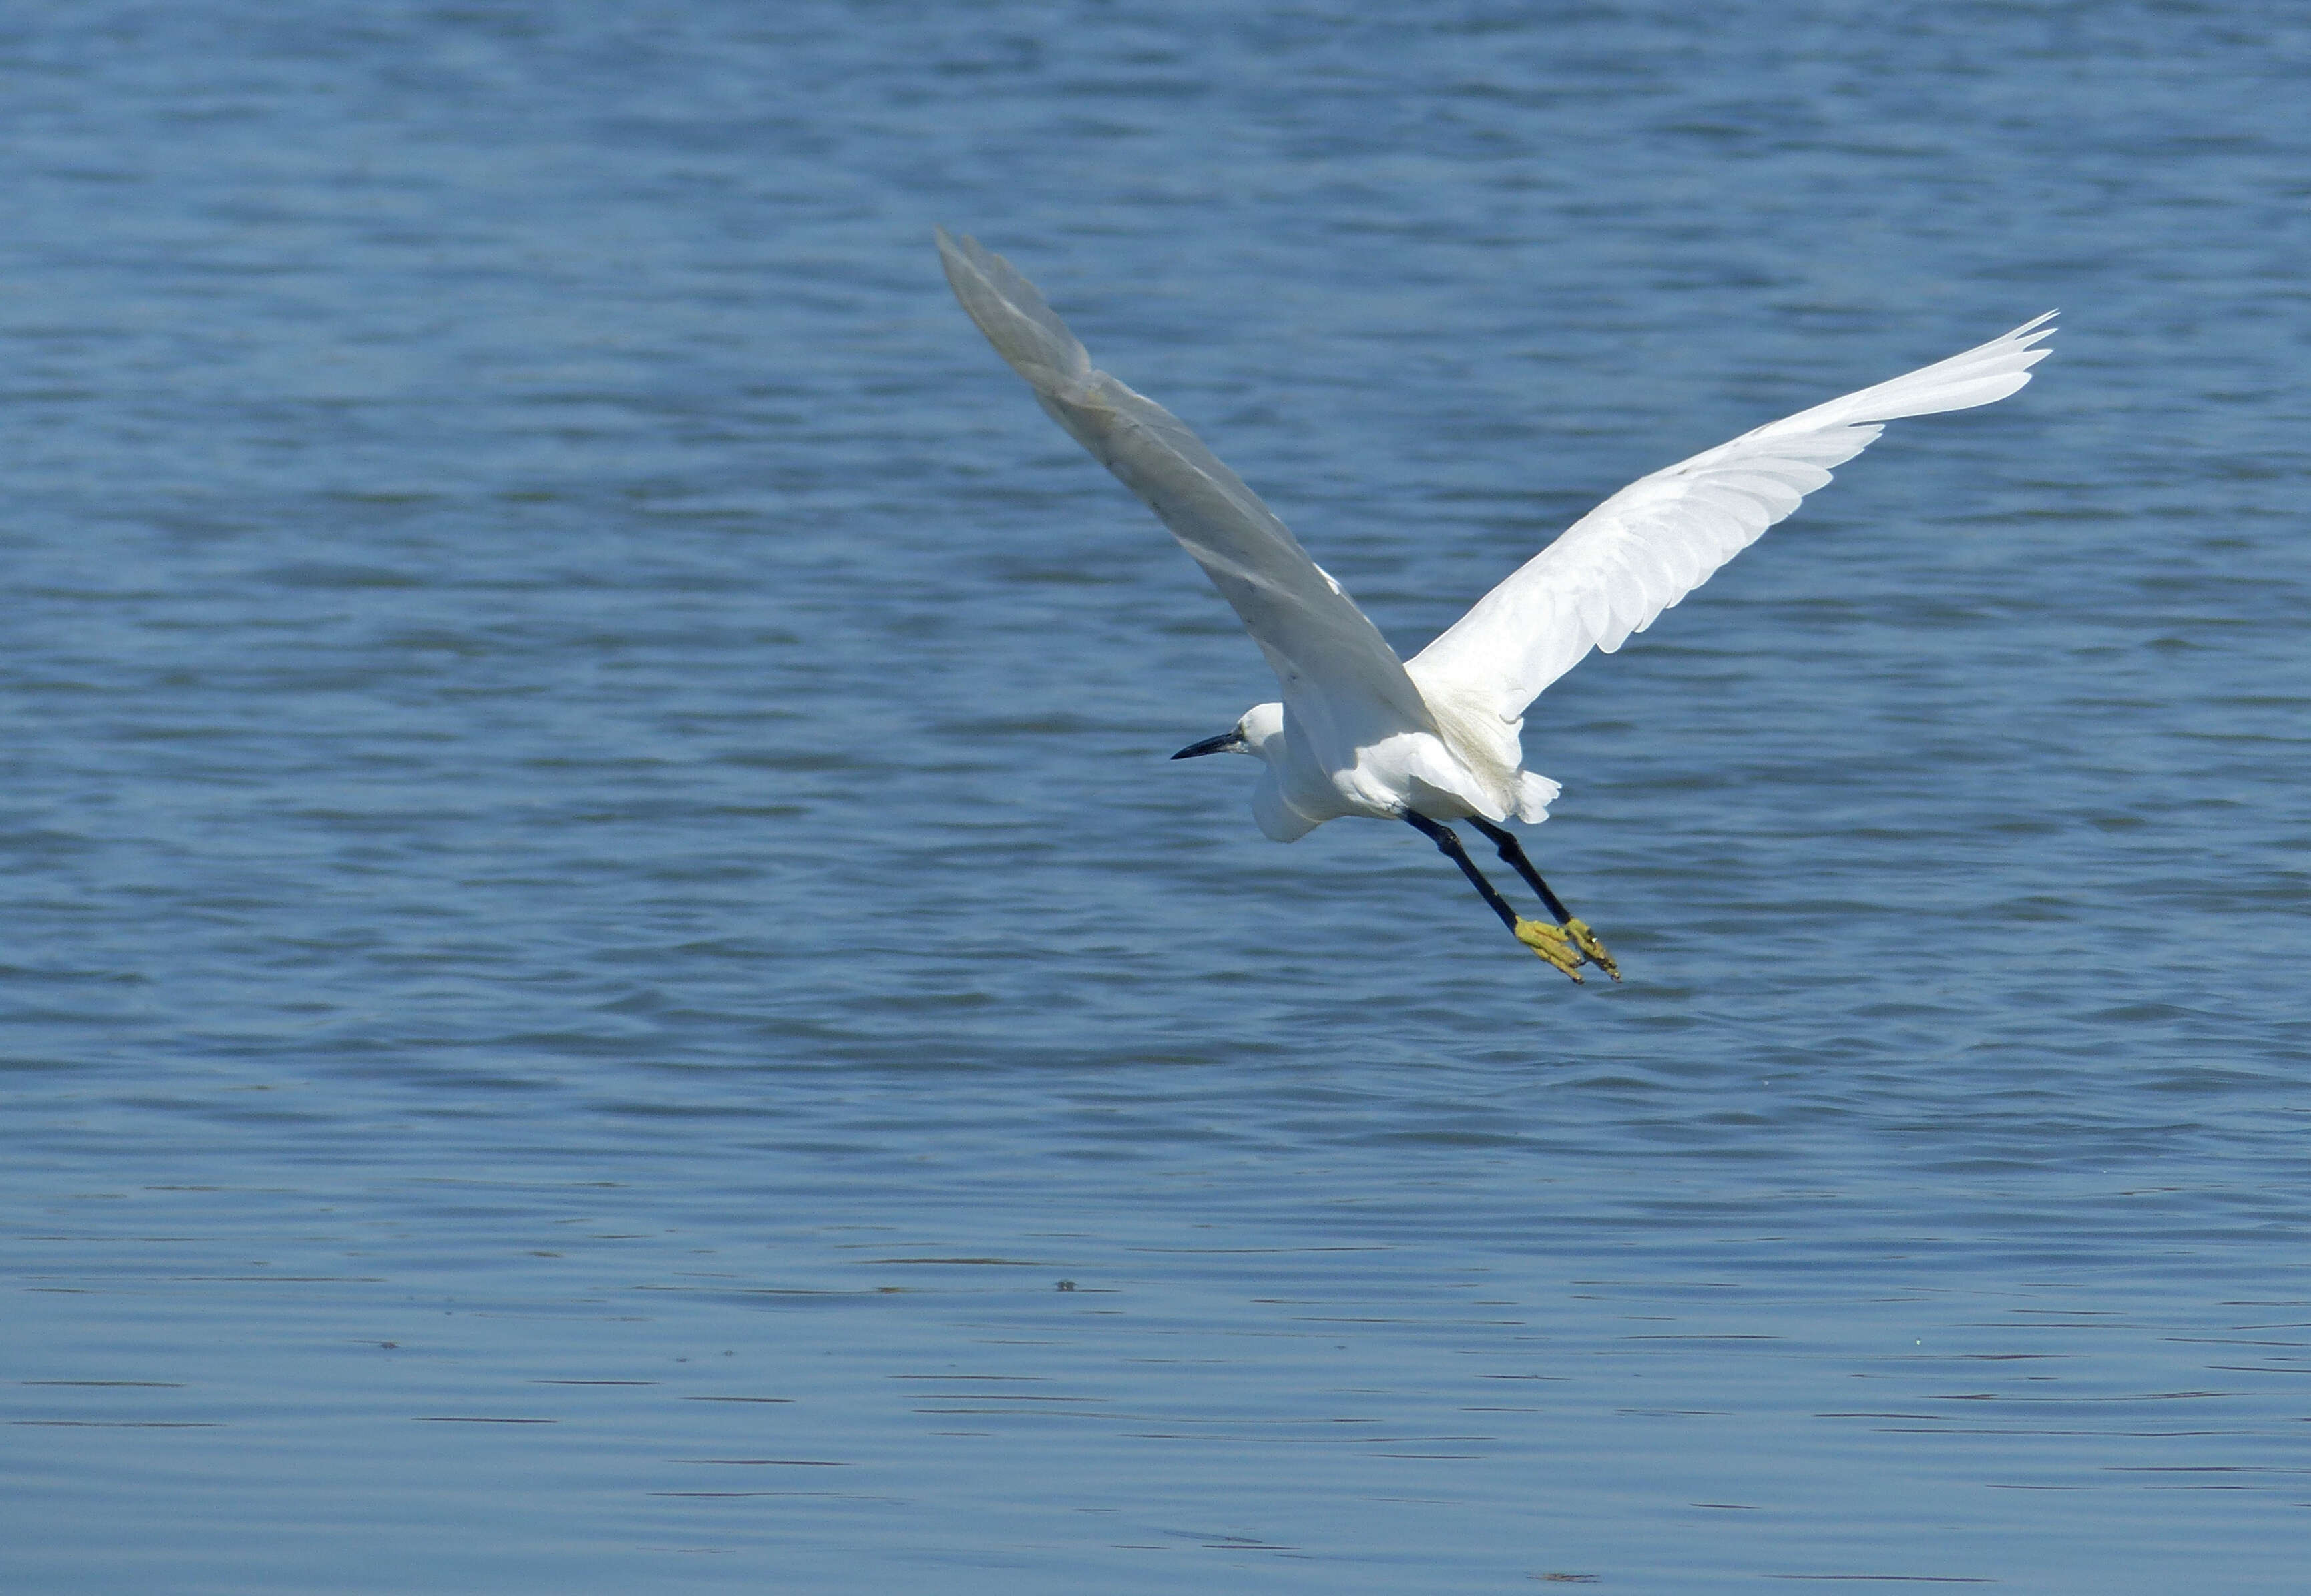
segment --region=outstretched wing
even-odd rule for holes
[[[1030,282],[1007,261],[968,237],[955,239],[941,229],[937,239],[947,279],[967,313],[1060,424],[1149,505],[1235,610],[1283,684],[1286,701],[1323,749],[1338,732],[1350,746],[1384,729],[1434,729],[1426,707],[1391,647],[1337,582],[1315,563],[1279,519],[1173,414],[1092,365],[1086,352]]]
[[[2029,368],[2052,351],[2036,345],[2054,332],[2051,311],[1989,343],[1925,368],[1768,424],[1635,482],[1609,497],[1491,591],[1408,665],[1422,687],[1463,707],[1487,710],[1513,724],[1534,697],[1595,648],[1613,652],[1832,478],[1830,470],[1866,448],[1892,419],[1978,406],[2009,396],[2029,381]]]

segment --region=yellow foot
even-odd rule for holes
[[[1584,922],[1576,918],[1566,920],[1560,930],[1569,936],[1574,946],[1617,982],[1622,980],[1617,964],[1595,934]]]
[[[1583,954],[1565,929],[1520,917],[1513,929],[1516,938],[1543,959],[1566,974],[1576,983],[1584,983],[1578,968],[1583,962]]]

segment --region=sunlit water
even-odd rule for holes
[[[0,38],[0,375],[8,416],[0,736],[5,1114],[0,1573],[24,1592],[1506,1592],[1557,1581],[1653,1592],[1901,1578],[2101,1592],[2297,1591],[2311,1548],[2311,1064],[2305,532],[2306,23],[2286,5],[1505,5],[1379,26],[1376,9],[1151,5],[283,5],[73,6]],[[1603,492],[1760,421],[1956,351],[2057,304],[2067,323],[2040,382],[1989,411],[1907,423],[1649,635],[1562,682],[1527,733],[1566,794],[1532,848],[1629,976],[1578,990],[1520,951],[1409,830],[1347,822],[1280,850],[1251,827],[1248,764],[1163,760],[1272,692],[1255,650],[1152,519],[1041,415],[946,296],[929,244],[934,221],[978,232],[1039,277],[1106,363],[1205,429],[1408,652]]]

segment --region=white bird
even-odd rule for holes
[[[1409,823],[1453,860],[1517,939],[1576,981],[1586,961],[1620,978],[1601,941],[1551,893],[1503,822],[1542,822],[1559,784],[1524,767],[1521,735],[1526,707],[1593,648],[1612,653],[1801,503],[1897,418],[1981,406],[2019,391],[2046,349],[2052,311],[1971,351],[1771,423],[1640,479],[1604,501],[1494,589],[1411,660],[1402,660],[1339,583],[1317,565],[1279,519],[1174,415],[1099,369],[1033,284],[1003,257],[940,229],[937,238],[946,277],[966,312],[1056,421],[1150,506],[1233,606],[1282,683],[1282,702],[1254,705],[1230,731],[1182,748],[1173,758],[1235,751],[1263,761],[1253,812],[1269,838],[1290,842],[1330,818],[1360,815]],[[1522,918],[1468,858],[1452,824],[1472,824],[1539,895],[1555,924]]]

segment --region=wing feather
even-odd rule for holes
[[[2052,352],[2039,344],[2054,331],[2051,311],[1996,339],[1928,367],[1786,417],[1636,481],[1609,498],[1496,588],[1408,665],[1423,691],[1463,710],[1489,709],[1513,742],[1526,705],[1592,649],[1615,651],[1831,478],[1831,468],[1853,458],[1881,434],[1886,421],[1984,405],[2015,393],[2030,379],[2030,367]]]
[[[963,306],[1002,357],[1030,384],[1045,411],[1148,505],[1204,571],[1243,621],[1284,685],[1285,697],[1321,749],[1402,729],[1435,730],[1427,708],[1394,650],[1336,580],[1314,563],[1284,523],[1174,415],[1092,364],[1086,352],[1030,282],[1000,256],[940,229],[937,239],[946,277]]]

